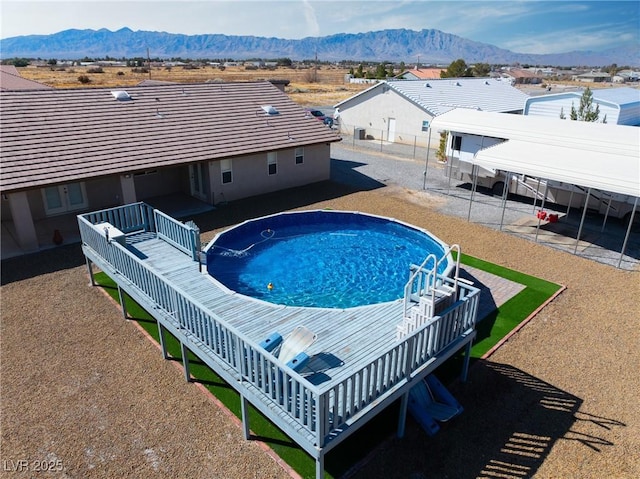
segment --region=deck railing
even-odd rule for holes
[[[277,416],[287,415],[307,437],[314,437],[315,447],[323,447],[333,431],[353,420],[355,416],[386,396],[391,389],[409,380],[442,351],[473,331],[479,290],[460,284],[461,295],[456,303],[401,341],[382,348],[377,358],[339,383],[316,386],[231,326],[226,325],[220,318],[205,307],[175,288],[154,269],[117,242],[111,242],[90,223],[85,214],[78,218],[83,243],[84,253],[105,261],[100,266],[105,272],[116,274],[116,281],[126,289],[131,288],[148,299],[163,321],[169,321],[184,338],[200,348],[200,352],[216,359],[216,364],[224,364],[239,382],[259,393],[261,401],[277,406],[280,411],[268,411]],[[114,216],[90,215],[94,221],[114,219]],[[114,225],[128,227],[126,220]],[[453,280],[440,277],[443,282]],[[118,281],[117,274],[124,280]]]
[[[109,223],[124,233],[129,233],[137,231],[155,231],[155,227],[153,211],[153,207],[141,202],[126,205],[79,215],[92,225],[104,222]]]
[[[195,260],[199,259],[200,242],[199,229],[190,224],[185,224],[157,210],[143,202],[131,204],[81,215],[80,216],[92,225],[105,222],[109,223],[124,233],[130,233],[139,231],[154,232],[162,239],[175,247],[188,254]]]
[[[328,432],[341,426],[361,410],[382,397],[393,388],[414,375],[430,361],[462,337],[471,334],[475,328],[475,320],[478,304],[479,291],[475,288],[461,285],[461,299],[423,326],[393,346],[381,352],[380,356],[361,369],[323,393],[325,399],[321,402],[325,409],[321,416],[325,422],[322,426]]]
[[[200,243],[199,230],[189,225],[182,223],[167,215],[157,210],[154,210],[154,217],[158,236],[187,254],[191,255],[193,260],[198,260],[198,255],[200,248]]]

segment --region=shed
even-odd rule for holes
[[[610,124],[629,125],[640,125],[640,89],[625,87],[617,87],[615,88],[600,88],[592,89],[593,104],[599,106],[601,120],[606,116],[606,122]],[[527,98],[524,105],[524,115],[560,118],[561,111],[568,120],[572,106],[578,109],[584,90],[536,96]]]

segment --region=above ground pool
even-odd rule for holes
[[[326,210],[283,213],[247,221],[217,235],[207,246],[207,271],[216,280],[229,289],[247,296],[281,305],[310,307],[347,308],[393,301],[403,297],[405,285],[410,277],[410,264],[420,265],[431,252],[442,259],[447,246],[426,231],[391,219],[359,213]],[[449,256],[439,266],[439,273],[446,273],[454,266]]]

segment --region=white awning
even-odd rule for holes
[[[432,129],[505,139],[506,142],[478,151],[473,159],[474,163],[486,168],[493,168],[617,193],[640,197],[640,128],[636,127],[545,118],[538,117],[457,109],[434,118],[431,124]]]

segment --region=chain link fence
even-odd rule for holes
[[[365,127],[340,123],[336,123],[331,127],[338,131],[344,143],[356,148],[366,151],[376,151],[406,158],[419,159],[427,159],[427,151],[429,148],[429,161],[436,161],[436,153],[438,146],[438,141],[433,134],[430,144],[428,138],[428,133],[424,131],[424,135],[418,135],[400,132],[396,131],[393,135],[393,141],[389,141],[389,132],[385,130],[369,127]]]

